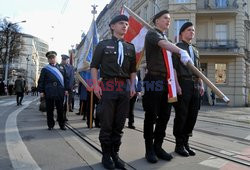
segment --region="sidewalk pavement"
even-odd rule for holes
[[[120,153],[120,157],[126,162],[135,168],[140,170],[151,169],[167,169],[178,170],[183,169],[190,170],[197,169],[201,170],[212,169],[219,169],[225,166],[229,166],[230,162],[220,159],[216,158],[214,162],[210,159],[215,159],[211,155],[201,152],[197,151],[197,156],[193,157],[191,156],[187,158],[181,157],[174,152],[175,144],[168,141],[164,141],[163,146],[165,150],[173,155],[174,159],[169,162],[161,160],[156,164],[149,164],[144,157],[145,155],[144,141],[142,132],[143,128],[143,119],[135,119],[135,125],[138,130],[133,130],[126,127],[124,129],[124,134],[122,138],[122,143]],[[239,108],[234,108],[222,106],[202,106],[201,113],[203,115],[210,114],[208,115],[220,118],[225,118],[225,113],[228,120],[230,113],[233,113],[231,119],[234,120],[238,120],[241,114],[246,117],[250,115],[250,108],[243,107]],[[75,113],[69,112],[68,117],[69,120],[68,123],[79,131],[86,136],[89,140],[93,142],[97,148],[101,150],[99,139],[99,128],[88,129],[86,122],[82,120],[82,116],[75,115]],[[136,115],[144,115],[144,113],[140,101],[135,105]],[[167,133],[167,137],[172,131],[172,127],[168,126]],[[92,127],[95,127],[94,123]],[[209,139],[203,139],[206,140],[211,140]],[[174,112],[174,109],[171,111]]]

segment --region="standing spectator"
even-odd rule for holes
[[[15,85],[14,87],[16,95],[16,98],[17,106],[22,105],[22,101],[24,96],[25,87],[25,83],[23,79],[22,80],[22,76],[18,76],[17,80],[15,81]]]
[[[8,87],[8,94],[11,96],[13,94],[13,90],[14,86],[13,84],[9,84]]]
[[[2,79],[0,81],[0,96],[5,95],[5,85]]]
[[[53,129],[55,124],[54,117],[54,108],[56,105],[57,115],[57,119],[61,130],[66,130],[65,125],[65,120],[63,116],[63,106],[64,96],[68,96],[68,78],[67,78],[65,69],[63,66],[56,63],[56,57],[57,53],[54,51],[50,51],[45,54],[48,59],[49,64],[44,67],[41,71],[41,72],[38,83],[38,89],[40,93],[41,97],[45,97],[46,103],[47,116],[47,120],[48,130],[52,130]]]
[[[80,82],[79,83],[78,92],[80,100],[79,107],[79,112],[75,114],[78,115],[83,115],[83,120],[86,120],[86,115],[87,99],[87,90],[85,86]]]
[[[212,90],[211,93],[212,105],[213,107],[215,104],[215,94]]]
[[[141,81],[139,73],[137,77],[136,75],[135,89],[136,87],[136,93],[130,100],[130,104],[128,118],[128,128],[133,129],[135,129],[134,122],[134,106],[138,96],[139,96],[142,90],[141,85]]]

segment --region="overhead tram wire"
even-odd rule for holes
[[[61,15],[63,15],[68,5],[69,0],[65,0],[65,1],[61,10]]]

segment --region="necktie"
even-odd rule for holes
[[[193,62],[194,62],[194,54],[192,46],[193,45],[189,45],[189,48],[190,56]]]
[[[117,62],[119,66],[120,65],[121,68],[124,58],[124,56],[123,45],[121,41],[119,41],[118,44],[118,58]]]

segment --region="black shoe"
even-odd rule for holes
[[[65,126],[61,126],[60,129],[62,130],[66,130]]]
[[[120,169],[121,169],[125,170],[126,168],[125,167],[125,163],[120,159],[118,154],[116,154],[118,153],[114,154],[111,156],[115,165],[115,168]]]
[[[98,124],[95,125],[96,128],[100,128],[100,125]]]
[[[173,158],[171,154],[167,153],[165,150],[160,147],[161,148],[155,148],[155,153],[157,157],[164,160],[169,161]]]
[[[85,116],[84,118],[83,116],[82,120],[86,120]]]
[[[146,158],[148,162],[153,163],[157,163],[158,160],[154,151],[153,146],[152,148],[148,148],[150,149],[146,148],[146,152],[145,157]]]
[[[189,153],[188,152],[183,145],[179,145],[181,146],[176,146],[175,148],[175,152],[182,156],[187,157],[189,156]]]
[[[19,106],[19,103],[17,103],[17,106]]]
[[[106,154],[104,154],[102,158],[102,163],[104,167],[104,168],[112,170],[116,168],[115,167],[114,163],[111,158],[110,155]]]
[[[135,126],[131,124],[127,126],[129,127],[127,128],[134,129],[135,129]]]
[[[74,114],[79,115],[81,114],[78,112]]]
[[[73,112],[72,108],[70,111],[69,109],[69,112]]]
[[[67,117],[66,119],[65,117],[65,121],[68,121]]]
[[[184,146],[187,151],[188,152],[190,156],[195,156],[196,154],[195,150],[192,149],[188,146],[190,145],[185,145],[187,146]]]
[[[48,130],[53,130],[53,127],[48,127]]]

